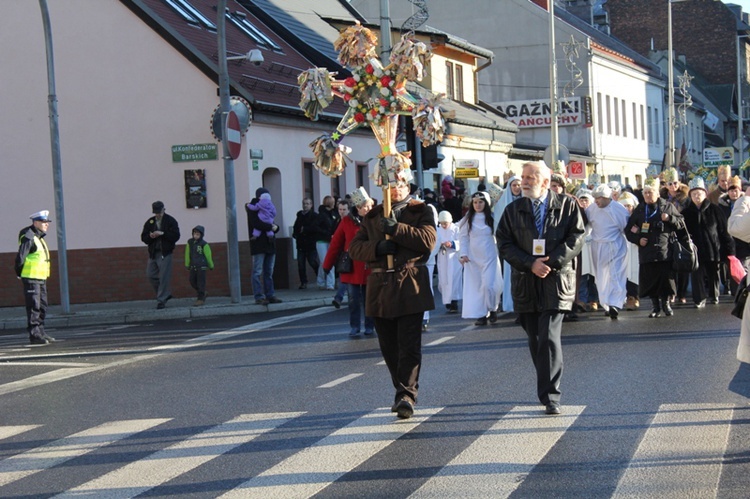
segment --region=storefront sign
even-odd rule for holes
[[[172,162],[190,162],[195,161],[218,160],[218,146],[214,143],[209,143],[207,144],[198,144],[176,145],[172,145]]]
[[[551,126],[551,107],[549,98],[536,100],[513,101],[493,104],[499,111],[506,115],[506,119],[514,123],[520,128],[528,128],[547,127]],[[581,112],[581,99],[577,97],[572,97],[566,100],[562,99],[558,100],[557,122],[559,126],[565,126],[582,125]]]
[[[734,149],[730,147],[723,148],[705,148],[703,152],[703,163],[705,167],[717,167],[723,165],[727,165],[732,166],[734,163]]]
[[[460,160],[457,161],[455,170],[454,174],[454,178],[479,178],[479,160]]]

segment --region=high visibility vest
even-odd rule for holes
[[[35,235],[33,241],[37,250],[28,254],[25,260],[21,275],[22,278],[46,280],[50,274],[50,258],[48,248],[44,240]]]

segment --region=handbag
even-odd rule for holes
[[[750,289],[748,289],[747,282],[747,275],[739,282],[737,293],[735,297],[734,306],[731,312],[732,315],[742,320],[745,306]]]
[[[697,270],[699,266],[697,256],[697,249],[689,234],[685,229],[683,240],[675,233],[672,235],[670,244],[672,252],[672,269],[677,272],[693,272]]]
[[[353,262],[348,252],[349,251],[341,251],[337,259],[336,266],[336,271],[340,274],[353,272]]]

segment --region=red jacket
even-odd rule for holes
[[[343,218],[339,224],[333,235],[323,263],[323,268],[327,271],[334,268],[340,253],[345,250],[348,251],[351,242],[354,237],[360,228],[360,224],[353,219],[351,215]],[[367,268],[364,261],[352,260],[353,264],[353,272],[340,274],[340,278],[342,283],[358,285],[365,285],[371,269]]]

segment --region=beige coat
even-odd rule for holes
[[[731,235],[736,238],[746,242],[750,242],[750,197],[744,196],[736,201],[728,222],[728,230]],[[741,333],[737,353],[737,357],[741,362],[750,363],[750,300],[748,300],[745,307],[741,324]]]
[[[436,226],[433,210],[420,201],[412,199],[400,214],[395,234],[391,238],[399,246],[394,258],[395,271],[387,272],[387,257],[375,255],[378,242],[386,238],[382,230],[383,207],[379,204],[363,218],[360,229],[351,242],[349,252],[352,259],[364,261],[372,271],[367,281],[366,304],[366,316],[392,319],[401,316],[418,313],[434,309],[434,300],[431,288],[431,279],[426,263],[436,243]]]

